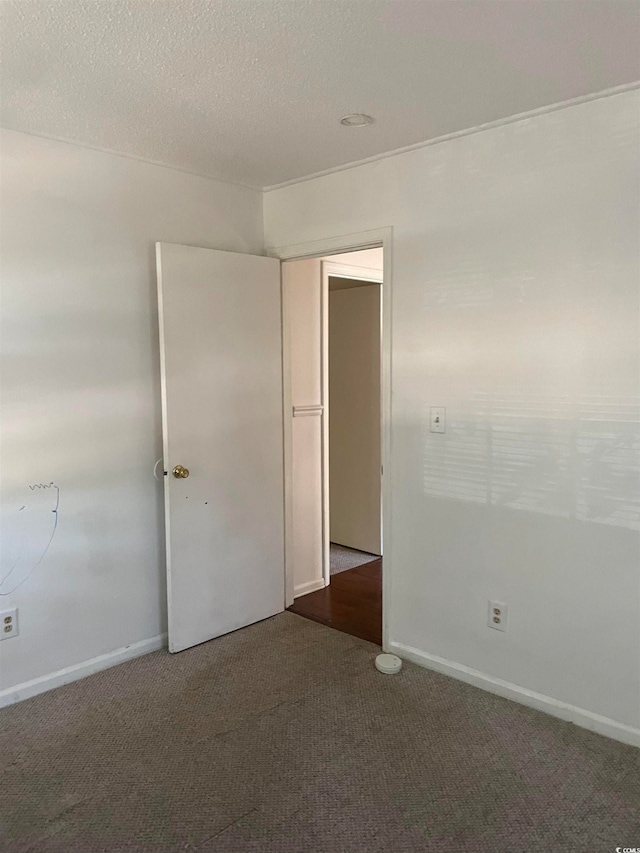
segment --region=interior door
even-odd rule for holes
[[[163,414],[169,651],[176,652],[270,616],[284,609],[284,497],[280,267],[277,259],[158,242],[157,257]]]

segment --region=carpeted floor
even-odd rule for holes
[[[257,625],[174,656],[159,651],[1,711],[2,753],[0,850],[4,853],[94,853],[108,851],[231,853],[419,853],[556,853],[573,850],[605,853],[640,845],[640,752],[408,663],[398,676],[383,676],[373,669],[375,646],[287,612]]]
[[[371,554],[353,549],[334,543],[330,543],[330,574],[334,574],[360,566],[372,561],[379,559],[379,555]]]

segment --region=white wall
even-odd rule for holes
[[[20,636],[1,643],[0,688],[7,689],[164,633],[166,617],[161,484],[154,482],[151,469],[161,453],[161,432],[154,241],[178,242],[238,251],[262,253],[262,194],[132,160],[13,132],[2,133],[2,576],[16,566],[1,588],[0,609],[18,606]],[[33,484],[54,482],[59,490],[58,526],[45,557],[37,564],[50,537],[54,490],[29,489]]]
[[[638,280],[639,93],[634,91],[510,124],[269,192],[265,197],[265,234],[270,248],[393,226],[392,281],[392,492],[390,638],[405,653],[470,680],[480,675],[481,683],[533,701],[527,690],[575,708],[566,714],[640,744],[640,605],[638,477],[639,307]],[[487,628],[487,599],[502,599],[510,607],[507,633]],[[428,408],[446,406],[449,430],[443,435],[429,433]]]
[[[329,290],[329,472],[330,538],[333,542],[374,554],[381,554],[381,457],[380,284]]]

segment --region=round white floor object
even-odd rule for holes
[[[376,669],[382,673],[387,674],[396,674],[402,669],[402,661],[397,655],[384,653],[377,656],[375,660]]]

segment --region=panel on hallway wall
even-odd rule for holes
[[[380,285],[367,285],[329,291],[329,454],[330,537],[332,542],[374,554],[381,554],[381,407],[380,380]]]
[[[299,596],[324,586],[322,555],[323,549],[322,488],[322,415],[305,415],[293,418],[292,447],[292,464],[293,474],[292,557],[294,569],[294,595]]]
[[[322,392],[321,361],[321,345],[322,341],[320,261],[316,259],[284,263],[282,267],[284,297],[287,303],[287,312],[290,318],[291,387],[292,405],[296,407],[320,405]]]
[[[293,595],[302,595],[324,586],[323,557],[323,425],[324,421],[322,375],[322,299],[321,260],[314,259],[289,262],[282,265],[283,303],[286,325],[284,346],[288,348],[287,360],[289,366],[290,410],[285,412],[290,436],[291,456],[287,463],[290,468],[287,479],[290,486],[287,543],[287,563],[293,575]]]

